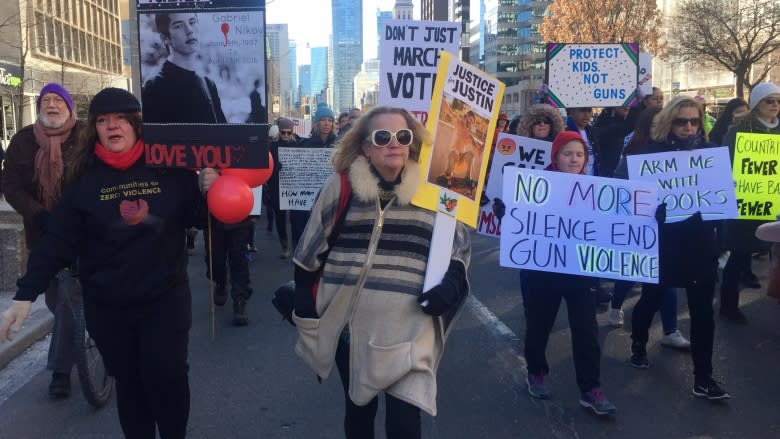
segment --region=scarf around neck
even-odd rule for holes
[[[41,195],[41,202],[46,210],[50,210],[58,199],[61,191],[64,173],[64,166],[61,145],[69,136],[76,123],[72,113],[60,128],[47,128],[39,117],[33,126],[34,137],[39,147],[35,156],[35,178],[37,179]]]
[[[121,152],[112,152],[107,149],[99,142],[95,143],[94,153],[99,159],[111,167],[123,171],[131,167],[141,156],[144,150],[144,144],[142,139],[138,139],[135,143],[129,150]]]

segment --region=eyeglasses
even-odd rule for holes
[[[693,127],[697,127],[701,124],[699,123],[701,122],[699,118],[693,118],[689,119],[683,118],[676,118],[672,120],[672,124],[675,126],[681,127],[685,126],[689,124]]]
[[[543,124],[550,125],[553,123],[548,119],[540,119],[542,120],[537,120],[533,122],[532,126],[537,126]]]
[[[290,135],[294,132],[291,130],[281,130],[280,133],[282,135]]]
[[[58,96],[50,96],[41,99],[41,103],[47,105],[50,103],[53,103],[58,105],[66,103],[64,99]]]
[[[768,105],[780,104],[780,98],[766,98],[761,101]]]
[[[394,137],[400,146],[409,146],[413,141],[413,132],[409,129],[401,129],[395,132],[383,129],[375,130],[364,140],[372,142],[375,147],[385,147],[389,145]]]

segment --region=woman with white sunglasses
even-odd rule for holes
[[[386,404],[386,438],[421,438],[420,410],[436,415],[436,373],[448,333],[463,306],[468,290],[466,273],[471,251],[469,233],[461,223],[456,226],[449,268],[442,283],[424,292],[423,283],[432,236],[435,213],[409,204],[422,181],[417,161],[427,132],[405,109],[387,107],[375,107],[359,119],[338,144],[333,160],[336,174],[326,183],[312,209],[311,216],[293,258],[296,267],[295,309],[293,319],[300,335],[295,350],[320,377],[327,378],[335,364],[341,378],[345,397],[344,429],[347,438],[373,438],[379,392],[384,392]],[[343,174],[352,191],[345,212],[340,214],[339,202],[344,200]]]

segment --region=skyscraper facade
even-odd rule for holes
[[[266,34],[269,46],[270,54],[270,62],[269,67],[273,70],[268,73],[268,97],[271,113],[276,117],[280,115],[285,115],[290,114],[292,101],[288,94],[291,89],[291,81],[289,56],[291,52],[289,47],[288,24],[268,24],[266,27]]]
[[[421,20],[438,21],[448,21],[448,0],[421,0]]]
[[[299,102],[298,87],[297,51],[297,43],[293,40],[289,40],[289,70],[290,80],[289,97],[293,107],[296,107]]]
[[[360,71],[363,60],[363,27],[362,0],[332,0],[332,57],[333,99],[332,104],[334,111],[346,110],[354,106],[354,77]]]
[[[309,64],[298,66],[298,81],[299,79],[298,95],[300,100],[303,101],[311,96],[312,92],[311,69],[311,65]]]
[[[311,70],[310,95],[316,103],[322,102],[326,102],[325,96],[327,96],[328,84],[328,47],[315,47],[311,49]]]

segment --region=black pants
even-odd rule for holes
[[[191,324],[191,300],[189,288],[185,286],[168,293],[156,302],[147,305],[129,308],[107,308],[85,299],[85,318],[90,335],[95,340],[109,374],[115,377],[119,420],[126,439],[155,439],[155,427],[161,439],[183,439],[186,435],[190,406],[190,390],[188,380],[188,337]]]
[[[47,306],[54,316],[54,324],[49,349],[47,367],[52,372],[70,374],[75,361],[75,357],[74,318],[69,303],[70,295],[74,294],[76,289],[80,295],[81,287],[77,279],[72,276],[71,270],[61,270],[51,282],[45,293],[45,300]]]
[[[712,374],[712,358],[714,333],[713,300],[715,284],[711,281],[692,284],[685,288],[687,296],[691,327],[690,333],[691,351],[694,367],[694,375],[699,378],[709,378]],[[659,310],[662,298],[667,287],[667,285],[643,284],[641,297],[634,308],[632,316],[632,339],[633,343],[645,349],[649,336],[649,329],[655,313]]]
[[[250,285],[249,266],[246,258],[247,246],[249,239],[250,229],[255,224],[249,224],[233,228],[211,227],[211,247],[213,275],[209,270],[209,232],[205,230],[204,235],[206,246],[206,257],[207,277],[219,285],[225,285],[227,281],[227,273],[228,267],[230,274],[231,294],[232,298],[243,297],[247,299],[253,294]]]
[[[549,374],[549,366],[546,359],[546,349],[550,333],[555,322],[562,298],[565,298],[572,338],[572,346],[577,384],[583,393],[600,386],[600,347],[598,343],[598,331],[594,293],[590,288],[546,288],[538,282],[526,281],[527,293],[525,351],[529,374],[544,375]]]
[[[751,253],[732,251],[724,268],[722,278],[720,289],[720,312],[737,311],[739,302],[740,280],[747,274],[751,272]]]
[[[293,248],[297,247],[297,244],[303,233],[310,216],[310,211],[292,210],[290,212],[290,217],[292,240]]]
[[[348,394],[349,382],[349,343],[341,339],[338,344],[335,360],[343,386],[346,405],[344,424],[346,439],[374,439],[374,425],[378,404],[378,398],[374,398],[366,406],[358,406],[351,400]],[[387,439],[421,439],[421,428],[420,409],[415,406],[394,397],[386,393],[385,397],[386,409],[385,430]]]

